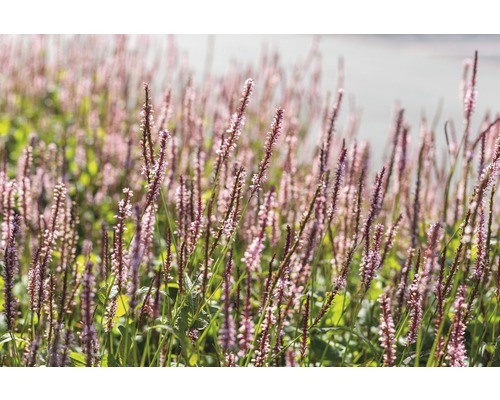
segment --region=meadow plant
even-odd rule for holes
[[[0,271],[0,366],[25,366],[500,366],[499,350],[500,252],[500,205],[496,191],[500,169],[500,118],[492,113],[477,117],[477,82],[480,75],[479,53],[465,64],[459,99],[463,112],[463,121],[410,121],[404,108],[398,104],[388,127],[385,156],[359,134],[360,112],[345,109],[344,67],[339,68],[338,86],[322,96],[320,55],[316,48],[289,75],[278,54],[265,51],[261,59],[246,67],[234,62],[223,76],[207,72],[201,81],[180,56],[172,38],[165,55],[152,37],[140,37],[135,45],[125,36],[26,37],[4,36],[0,38]]]

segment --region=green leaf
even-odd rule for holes
[[[86,365],[86,359],[84,355],[76,352],[71,352],[70,355],[70,359],[74,361],[73,362],[74,366],[79,367],[85,367]]]
[[[117,301],[117,305],[118,304],[115,316],[116,318],[120,318],[121,317],[127,313],[127,311],[126,307],[129,302],[129,300],[128,296],[124,295],[120,295],[120,296]]]
[[[12,337],[10,333],[6,333],[0,337],[0,346],[3,346],[3,344],[7,343],[12,341]],[[14,335],[14,339],[19,342],[23,342],[26,343],[27,341],[19,337],[15,336]]]
[[[146,327],[146,331],[151,330],[157,329],[161,330],[165,330],[169,332],[174,333],[174,329],[171,326],[162,324],[158,324],[158,325],[151,326]]]
[[[340,360],[340,354],[338,350],[326,341],[316,336],[312,336],[310,345],[311,353],[315,355],[313,357],[322,358],[325,360],[331,361],[336,360]]]
[[[195,353],[193,353],[189,358],[189,365],[192,366],[196,366],[196,364],[198,361],[198,355]]]
[[[494,356],[494,360],[499,361],[500,361],[500,336],[498,336],[496,340],[495,347]]]
[[[100,366],[103,367],[119,367],[121,366],[114,356],[110,354],[106,354],[101,358],[101,362]]]

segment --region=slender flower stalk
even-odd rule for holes
[[[252,177],[252,185],[250,185],[251,193],[252,197],[254,193],[261,189],[262,184],[267,180],[267,171],[270,166],[270,161],[274,148],[281,133],[283,120],[284,111],[282,108],[278,108],[271,127],[271,131],[267,135],[267,141],[266,139],[264,158],[260,161],[257,173]]]
[[[191,234],[189,238],[189,253],[192,253],[198,240],[202,236],[203,220],[202,197],[201,181],[202,175],[202,170],[204,162],[203,159],[204,157],[200,146],[196,153],[195,169],[196,173],[195,181],[196,203],[194,213],[194,218],[191,223],[190,228]]]
[[[160,136],[159,153],[151,169],[150,175],[150,180],[147,186],[146,202],[144,208],[145,210],[149,208],[152,204],[156,203],[157,198],[159,194],[160,188],[164,180],[167,163],[167,141],[170,136],[168,130],[164,130],[160,132]]]
[[[397,291],[395,296],[396,300],[396,306],[395,319],[398,320],[401,315],[402,309],[406,299],[408,288],[408,280],[414,254],[414,249],[410,247],[408,251],[406,260],[402,268],[400,273],[400,277]]]
[[[417,256],[416,265],[416,269],[412,283],[410,286],[407,307],[410,311],[410,320],[407,338],[407,344],[408,346],[416,342],[417,335],[421,325],[423,310],[423,296],[422,291],[423,291],[420,272],[420,266],[421,256],[420,258],[420,251]]]
[[[105,280],[108,278],[110,270],[109,244],[109,236],[108,229],[107,225],[103,224],[102,229],[102,241],[101,264],[101,274],[103,279]]]
[[[233,309],[230,295],[232,274],[234,263],[232,257],[232,249],[228,255],[229,260],[226,266],[223,277],[223,320],[221,328],[219,332],[219,341],[224,352],[227,353],[232,350],[235,344],[235,338],[236,334],[235,329],[235,323],[232,314]]]
[[[166,249],[166,256],[164,264],[164,278],[166,283],[168,283],[170,278],[170,271],[172,263],[172,236],[170,230],[167,230]]]
[[[390,183],[396,158],[397,151],[399,142],[399,138],[401,133],[403,124],[404,111],[402,108],[398,113],[395,127],[394,131],[393,140],[392,150],[387,174],[387,179],[386,179],[384,191],[382,195],[382,201],[384,200],[389,188]]]
[[[161,284],[161,273],[156,273],[152,280],[151,280],[140,311],[138,321],[138,325],[142,326],[147,316],[153,320],[157,314],[158,315],[159,311],[157,308],[157,304],[155,304],[155,297],[151,294],[153,294],[153,288]]]
[[[308,323],[310,314],[310,304],[311,298],[309,293],[307,297],[304,309],[303,318],[302,334],[301,338],[300,353],[300,357],[301,363],[304,359],[306,354],[307,348],[308,327]]]
[[[165,128],[171,116],[172,98],[172,89],[168,88],[164,96],[164,103],[163,103],[161,115],[159,119],[159,132],[160,132],[167,128]]]
[[[423,161],[426,148],[426,144],[424,140],[423,140],[420,148],[418,160],[417,175],[415,186],[415,190],[411,218],[411,248],[416,248],[417,247],[419,232],[419,225],[418,227],[420,217],[421,205],[421,184],[422,186],[421,174],[423,166]],[[444,208],[447,209],[447,203]]]
[[[178,259],[178,279],[179,291],[182,295],[185,291],[184,288],[184,284],[185,278],[184,278],[187,259],[187,249],[186,244],[187,243],[183,242],[180,249],[180,253]]]
[[[477,73],[478,57],[478,53],[479,52],[475,51],[472,71],[472,75],[470,84],[466,88],[463,101],[464,111],[465,120],[469,123],[472,115],[476,107],[477,89],[476,90]]]
[[[320,150],[320,164],[319,175],[320,177],[325,173],[328,168],[331,144],[334,130],[335,130],[335,124],[339,115],[343,97],[344,93],[344,89],[339,89],[337,94],[337,98],[330,115],[328,123],[328,128],[325,132],[321,149]]]
[[[241,134],[241,130],[245,123],[245,113],[248,106],[253,89],[254,84],[252,79],[247,79],[245,83],[239,105],[236,111],[232,116],[229,128],[226,132],[226,138],[222,140],[220,148],[218,152],[217,160],[215,165],[214,178],[215,180],[218,176],[221,168],[223,164],[234,150],[237,142]]]
[[[394,224],[389,227],[385,235],[386,239],[383,252],[381,258],[381,260],[380,265],[381,263],[382,265],[386,258],[388,253],[392,248],[394,245],[395,237],[397,233],[398,228],[403,218],[402,214],[400,214],[394,223]]]
[[[252,284],[251,273],[252,272],[248,265],[246,267],[246,284],[245,297],[242,316],[241,320],[241,324],[239,328],[239,332],[237,338],[239,342],[239,348],[238,357],[243,358],[250,351],[252,350],[252,339],[254,332],[254,323],[252,318],[251,301],[251,288]]]
[[[325,302],[315,318],[312,324],[313,327],[318,325],[320,321],[324,316],[332,304],[335,297],[338,293],[346,287],[347,281],[347,277],[350,269],[354,254],[355,250],[355,246],[353,244],[347,252],[347,254],[343,263],[340,275],[335,278],[333,286],[333,290],[328,294]]]
[[[188,192],[185,178],[181,175],[179,178],[179,185],[176,191],[176,204],[177,218],[176,223],[178,230],[180,236],[185,238],[187,234],[188,220]]]
[[[219,228],[216,236],[214,239],[210,253],[212,255],[223,233],[228,239],[232,236],[236,228],[237,223],[240,217],[241,209],[241,202],[246,175],[246,170],[241,166],[234,177],[231,193],[225,206],[224,216],[219,225]]]
[[[345,145],[345,141],[343,141],[342,148],[337,165],[334,178],[334,186],[332,194],[331,203],[329,207],[327,212],[328,218],[328,225],[330,224],[334,215],[337,211],[337,206],[340,190],[342,183],[342,179],[345,172],[346,165],[347,149]]]
[[[440,269],[437,282],[436,283],[435,292],[437,305],[436,306],[435,331],[436,335],[438,335],[437,344],[435,353],[435,357],[439,359],[444,355],[444,346],[445,344],[444,339],[441,334],[440,327],[444,317],[444,292],[443,294],[444,284],[443,282],[444,278],[444,273],[446,261],[446,256],[447,248],[445,247],[441,258],[440,265]]]
[[[362,272],[365,268],[364,264],[369,261],[371,257],[369,253],[372,248],[373,251],[374,247],[370,247],[370,239],[371,229],[381,209],[382,191],[383,181],[384,183],[385,165],[379,175],[378,173],[375,178],[375,182],[372,193],[369,212],[365,220],[364,225],[362,232],[362,237],[365,241],[364,260],[361,270]],[[378,267],[378,263],[375,267],[374,268]],[[366,280],[365,284],[369,281]],[[365,278],[362,279],[365,281]]]

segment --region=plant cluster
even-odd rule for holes
[[[161,52],[149,37],[100,37],[5,37],[0,37],[0,264],[0,366],[500,366],[499,263],[500,206],[496,194],[500,164],[500,119],[488,113],[474,123],[477,92],[478,55],[465,63],[460,100],[463,105],[463,126],[429,124],[424,118],[412,128],[403,108],[396,106],[385,158],[373,161],[370,142],[357,139],[360,114],[345,105],[342,63],[339,67],[338,87],[324,98],[321,83],[321,57],[316,46],[288,75],[277,53],[264,52],[260,61],[249,67],[235,62],[224,76],[209,74],[199,83],[172,39]],[[338,121],[342,113],[346,114],[344,126]]]

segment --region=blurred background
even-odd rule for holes
[[[397,106],[404,108],[412,137],[417,137],[423,116],[434,127],[438,144],[444,144],[444,122],[452,119],[458,133],[462,130],[463,109],[460,97],[460,85],[466,59],[472,60],[476,49],[479,54],[477,88],[478,95],[476,109],[472,122],[472,129],[480,129],[482,118],[488,110],[493,118],[500,110],[500,35],[264,35],[252,34],[196,35],[127,35],[126,42],[130,53],[145,54],[152,74],[145,77],[134,65],[126,64],[133,80],[130,87],[139,89],[142,81],[149,80],[156,94],[161,94],[167,86],[183,86],[185,77],[167,72],[172,59],[200,85],[208,75],[216,78],[226,77],[236,70],[262,84],[265,80],[258,73],[245,71],[258,71],[265,58],[277,57],[282,73],[279,79],[284,84],[294,80],[294,71],[309,63],[306,87],[316,70],[321,77],[318,93],[324,95],[335,94],[338,84],[340,65],[343,65],[344,104],[338,123],[340,129],[345,129],[348,118],[354,114],[359,116],[358,137],[370,140],[376,154],[385,145],[394,117],[394,111]],[[113,46],[119,38],[103,35],[50,35],[45,42],[50,50],[51,44],[65,42],[68,46],[57,57],[63,57],[70,67],[72,59],[79,63],[107,59],[112,64]],[[2,38],[29,50],[33,44],[34,35],[9,35]],[[87,46],[94,41],[100,42],[99,54],[89,54]],[[137,98],[132,96],[128,104],[136,105]],[[311,138],[314,142],[317,137],[313,132]],[[140,91],[134,90],[130,92],[141,95]],[[275,99],[277,107],[281,99]]]
[[[232,62],[237,61],[243,64],[256,64],[264,51],[278,51],[283,64],[291,75],[294,63],[304,61],[315,42],[322,57],[322,88],[324,92],[336,90],[339,60],[343,58],[345,73],[344,87],[347,101],[361,111],[360,137],[375,139],[385,137],[389,132],[395,103],[399,102],[412,126],[414,135],[423,115],[431,122],[438,115],[438,126],[442,126],[447,119],[453,119],[456,127],[460,130],[463,115],[459,89],[465,59],[473,59],[475,49],[479,54],[477,89],[478,93],[475,117],[477,124],[488,109],[493,115],[500,111],[500,35],[261,35],[181,35],[174,38],[187,59],[190,67],[199,79],[209,70],[216,74],[224,74]],[[375,149],[378,142],[372,142]]]

